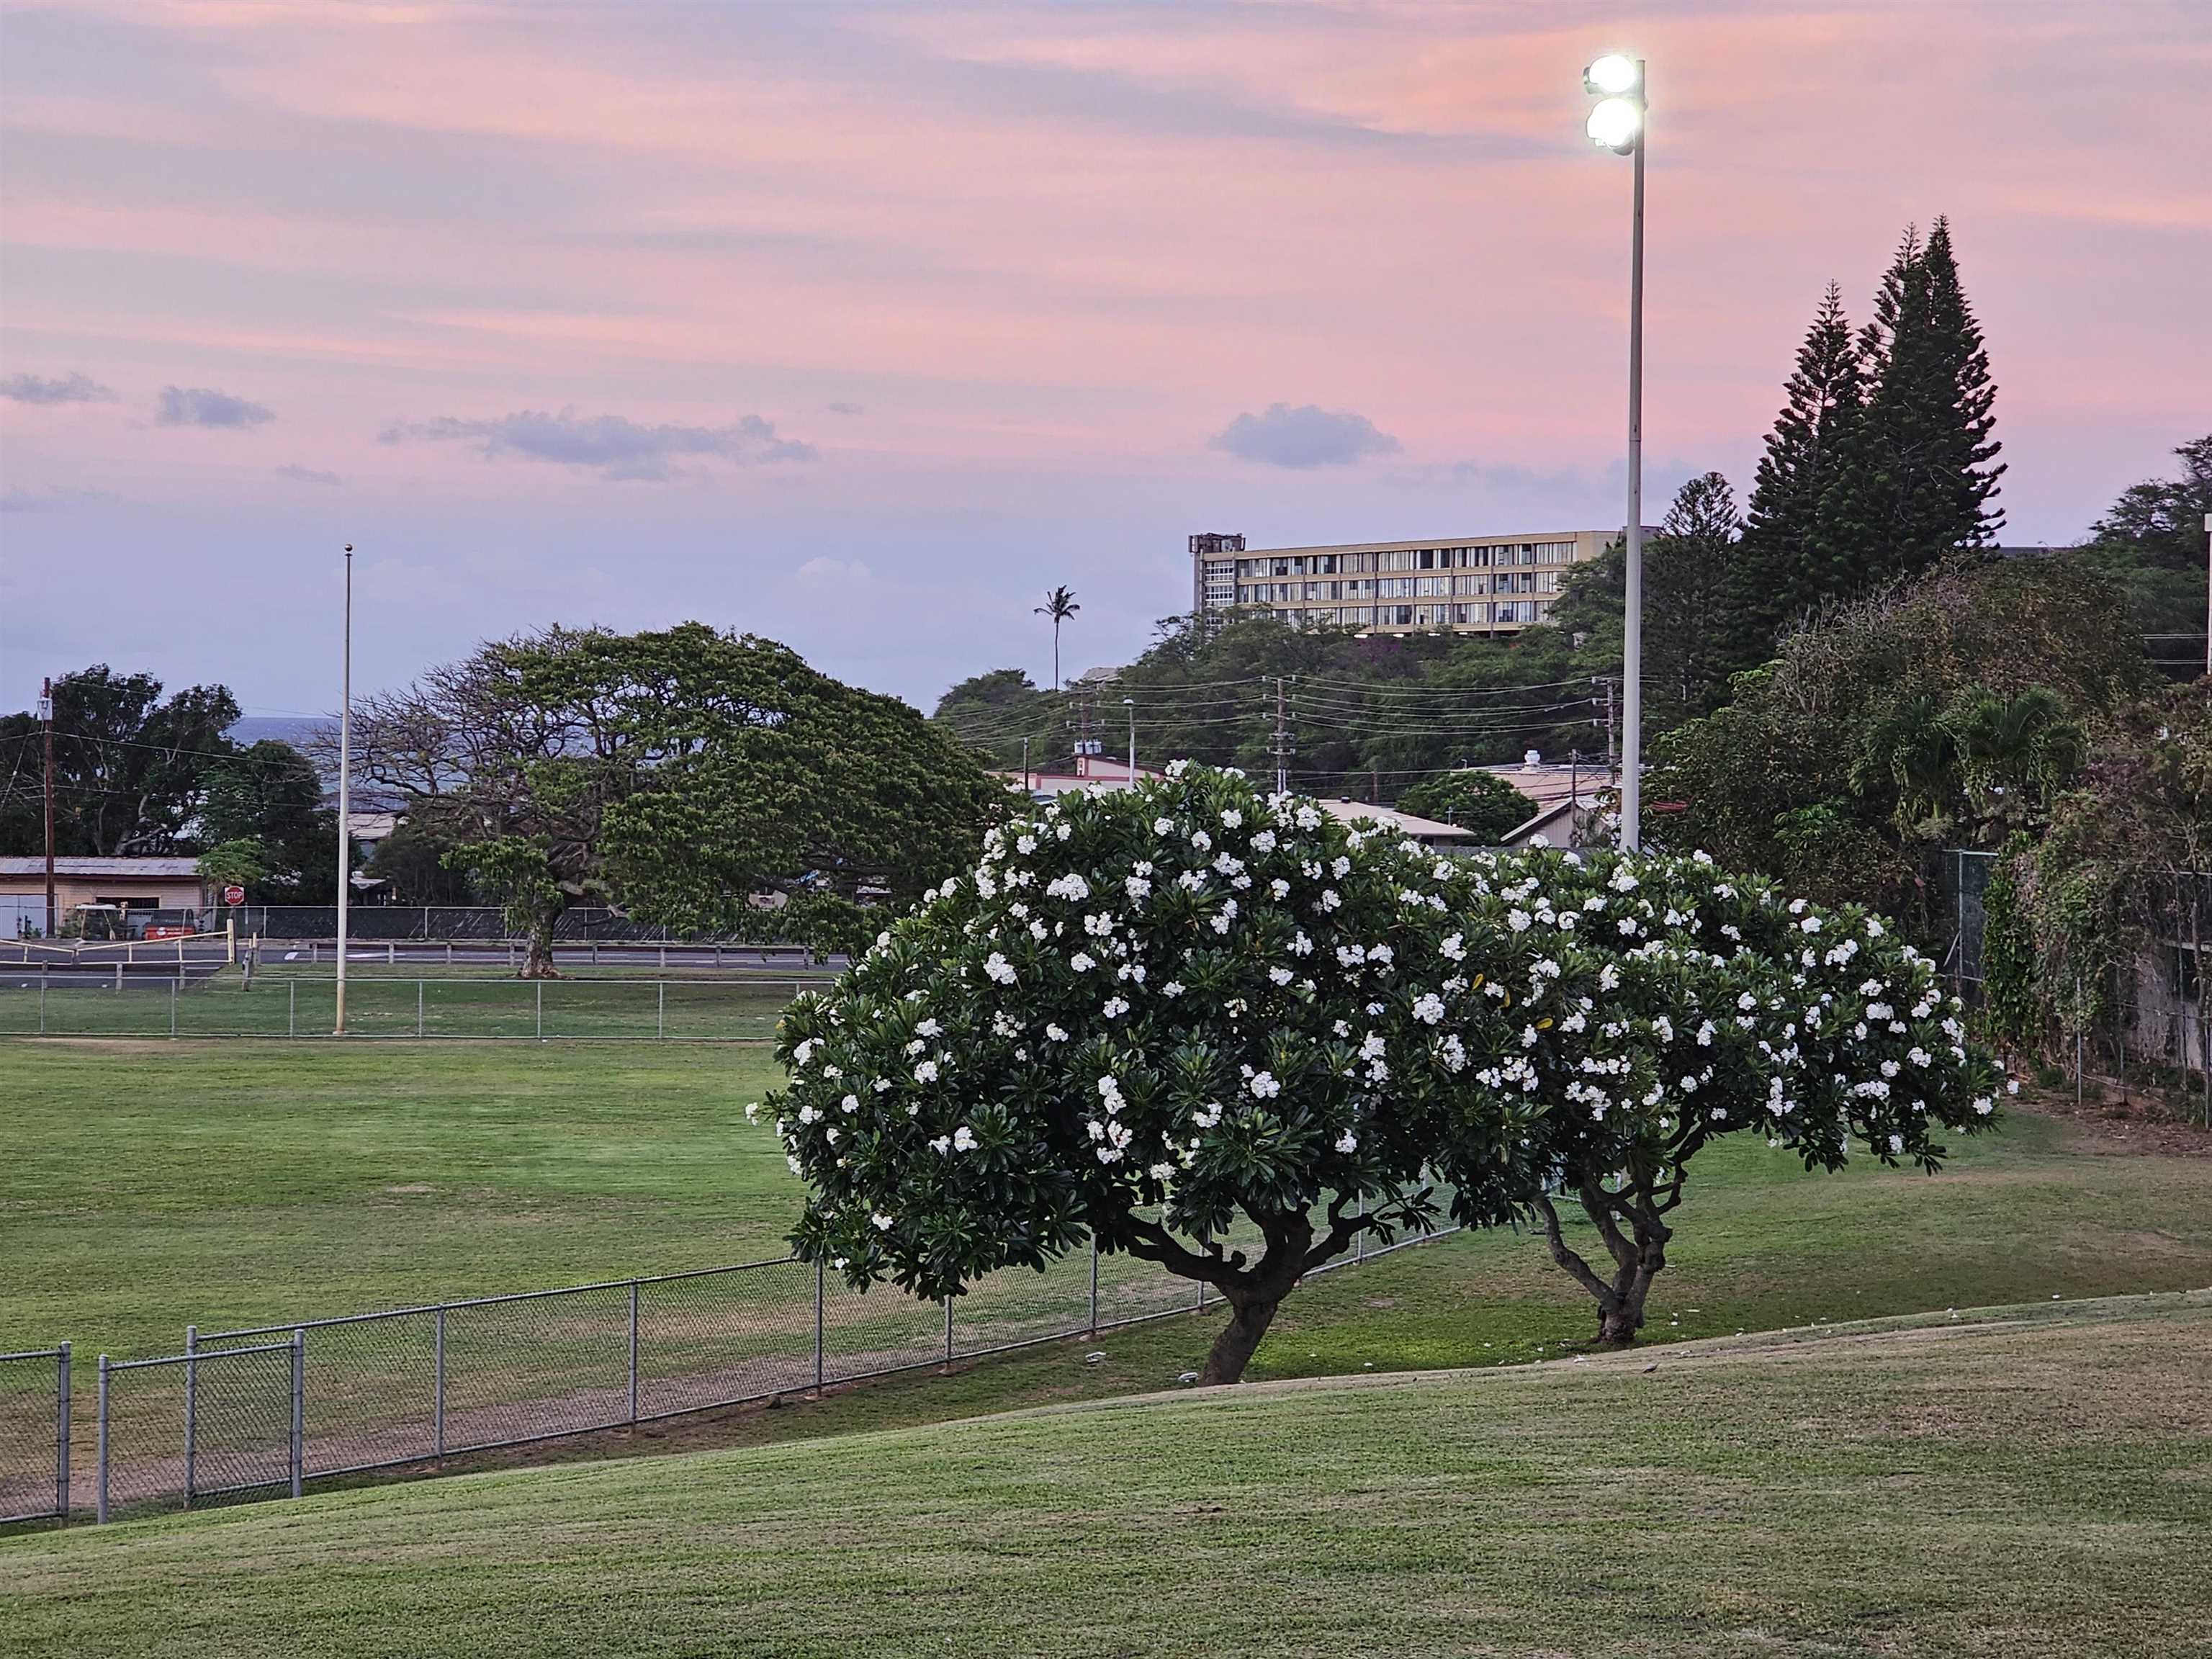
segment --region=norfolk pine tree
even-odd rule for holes
[[[1840,471],[1824,498],[1821,535],[1826,559],[1848,591],[1897,575],[1918,575],[1956,547],[1988,545],[2003,515],[1990,505],[2004,467],[1990,465],[2000,448],[1992,437],[1994,390],[1981,333],[1960,283],[1947,221],[1939,217],[1924,246],[1909,228],[1876,295],[1874,319],[1860,334],[1859,349],[1874,386]]]
[[[1831,282],[1797,353],[1795,368],[1786,385],[1786,402],[1768,436],[1747,508],[1745,527],[1736,553],[1735,630],[1731,644],[1736,666],[1749,666],[1772,656],[1778,635],[1849,584],[1848,574],[1833,568],[1821,531],[1822,506],[1864,409],[1865,379],[1859,350],[1842,306],[1838,287]]]

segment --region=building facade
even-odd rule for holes
[[[1569,568],[1596,559],[1621,533],[1617,531],[1565,531],[1449,538],[1249,550],[1241,534],[1207,533],[1190,536],[1194,610],[1204,612],[1243,609],[1267,612],[1291,626],[1341,626],[1362,631],[1449,631],[1509,634],[1548,618]]]

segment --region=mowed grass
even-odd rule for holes
[[[778,1076],[765,1048],[725,1045],[90,1043],[0,1042],[0,1120],[5,1126],[0,1189],[0,1350],[73,1340],[82,1355],[178,1352],[184,1324],[246,1324],[782,1255],[796,1188],[769,1129],[746,1123],[743,1112]]]
[[[1752,1340],[1490,1371],[1246,1387],[684,1457],[511,1472],[0,1542],[10,1650],[23,1655],[445,1655],[1103,1656],[1107,1655],[1972,1656],[2024,1659],[2200,1652],[2212,1630],[2212,1577],[2203,1571],[2212,1481],[2212,1297],[2033,1308],[1990,1320]]]
[[[0,1043],[9,1138],[0,1192],[0,1348],[73,1340],[82,1354],[176,1352],[185,1325],[256,1324],[780,1255],[801,1198],[767,1124],[747,1124],[741,1109],[775,1081],[765,1049],[719,1045],[77,1044]],[[2212,1285],[2212,1162],[2126,1149],[2078,1126],[2020,1110],[1998,1134],[1964,1143],[1940,1176],[1856,1165],[1839,1176],[1812,1175],[1753,1143],[1703,1154],[1651,1310],[1650,1336],[1670,1340],[1939,1309]],[[1289,1301],[1255,1364],[1259,1376],[1510,1362],[1541,1356],[1589,1335],[1590,1307],[1532,1237],[1462,1236],[1310,1280]],[[926,1413],[959,1396],[974,1410],[1061,1389],[1079,1359],[1056,1349],[872,1395]],[[1211,1326],[1179,1320],[1117,1334],[1077,1391],[1168,1384],[1200,1355]]]

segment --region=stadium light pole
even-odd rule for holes
[[[1584,89],[1599,97],[1585,124],[1589,137],[1601,148],[1633,157],[1631,253],[1626,522],[1625,527],[1626,593],[1625,597],[1620,845],[1627,852],[1640,851],[1641,680],[1643,585],[1641,503],[1641,418],[1644,264],[1644,167],[1647,118],[1645,63],[1619,54],[1607,54],[1589,64],[1584,73]]]
[[[334,1036],[344,1036],[346,1018],[346,964],[348,951],[349,883],[350,661],[350,635],[353,545],[349,543],[343,546],[344,568],[337,854],[337,927]]]

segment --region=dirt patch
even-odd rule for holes
[[[2078,1109],[2070,1092],[2026,1089],[2007,1105],[2009,1109],[2060,1121],[2073,1128],[2079,1150],[2091,1156],[2130,1155],[2212,1159],[2212,1133],[2201,1124],[2177,1121],[2162,1103],[2139,1092],[2125,1101],[2118,1096],[2115,1085],[2109,1085],[2104,1099],[2086,1099]]]
[[[383,1189],[386,1194],[405,1195],[416,1195],[431,1194],[435,1188],[427,1183],[416,1182],[387,1186]]]

